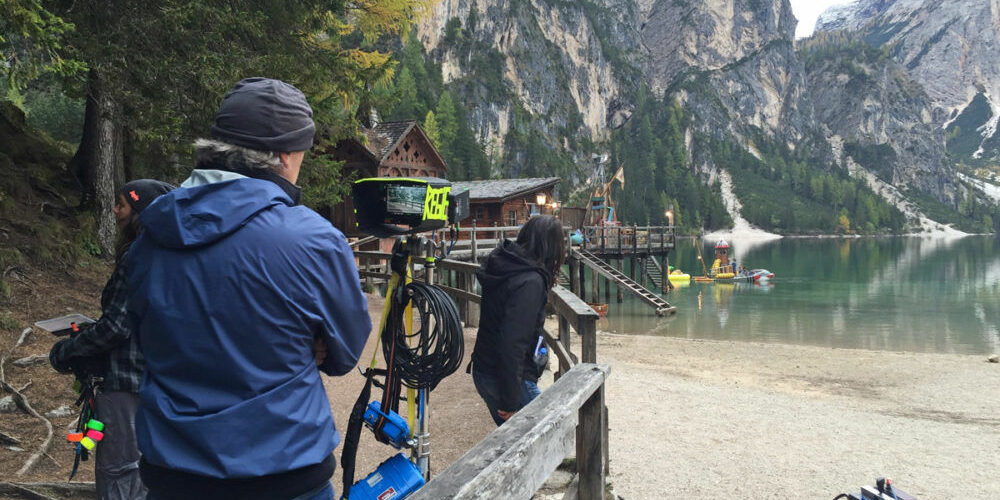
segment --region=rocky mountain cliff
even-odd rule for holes
[[[504,153],[500,175],[519,175],[531,170],[532,156],[523,152],[532,140],[577,168],[558,173],[581,186],[598,166],[590,160],[615,149],[616,130],[627,130],[642,94],[679,103],[684,110],[688,168],[696,170],[703,182],[715,184],[723,171],[742,167],[756,172],[744,181],[769,184],[778,192],[789,189],[801,197],[803,207],[820,200],[815,209],[854,212],[859,195],[832,199],[802,185],[823,175],[846,179],[853,165],[933,206],[934,211],[954,210],[969,197],[970,185],[959,182],[953,168],[958,149],[967,148],[967,158],[985,158],[999,117],[1000,66],[993,64],[1000,25],[999,1],[865,0],[824,13],[819,25],[826,39],[796,43],[794,36],[796,22],[788,0],[442,0],[418,27],[418,38],[431,58],[440,63],[443,80],[457,93],[480,140]],[[736,160],[727,147],[741,149],[756,160]],[[746,161],[767,164],[769,168],[744,165]]]
[[[943,2],[936,0],[860,0],[851,4],[829,10],[821,16],[817,24],[817,31],[824,32],[845,31],[856,35],[875,47],[885,47],[892,60],[901,66],[910,78],[921,86],[928,96],[933,124],[948,131],[949,149],[956,161],[982,165],[981,160],[997,161],[1000,144],[993,140],[1000,117],[1000,66],[996,62],[1000,53],[1000,0],[958,0]]]

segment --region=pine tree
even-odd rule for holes
[[[444,91],[438,101],[435,111],[439,126],[440,132],[440,145],[439,149],[446,159],[453,157],[453,148],[455,139],[457,135],[458,124],[456,118],[456,112],[450,92]]]
[[[437,120],[433,111],[428,111],[425,117],[423,127],[424,131],[434,147],[438,149],[440,142],[440,132]]]
[[[395,95],[398,100],[398,104],[395,108],[389,115],[393,120],[409,120],[417,117],[417,90],[415,81],[408,66],[403,66],[396,77],[395,84]]]

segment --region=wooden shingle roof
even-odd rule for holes
[[[455,182],[452,183],[453,188],[464,188],[470,190],[470,201],[486,201],[490,200],[503,201],[532,193],[545,188],[556,185],[561,179],[557,177],[549,177],[545,178],[504,179],[494,180],[486,180]]]
[[[440,162],[443,168],[447,171],[447,165],[415,119],[405,121],[383,122],[372,128],[363,128],[362,132],[368,141],[364,146],[365,150],[379,164],[383,163],[389,156],[412,131],[416,132],[421,138],[431,145],[431,150]]]

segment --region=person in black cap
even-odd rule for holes
[[[299,204],[300,191],[296,184],[305,152],[312,146],[315,129],[309,104],[299,89],[275,79],[251,78],[238,82],[223,99],[210,133],[212,138],[195,141],[195,169],[181,187],[158,200],[140,214],[145,231],[130,251],[129,310],[146,362],[146,375],[140,388],[136,428],[142,459],[140,471],[152,498],[333,499],[334,449],[340,440],[320,374],[342,375],[354,369],[372,327],[353,254],[344,236],[320,215]]]
[[[143,371],[143,359],[137,347],[135,337],[126,323],[126,253],[142,230],[138,216],[155,198],[175,188],[169,184],[151,179],[139,179],[125,184],[119,192],[114,210],[119,230],[115,269],[101,295],[102,315],[95,323],[85,326],[76,334],[55,344],[49,354],[51,365],[59,372],[101,376],[103,381],[94,406],[96,418],[105,424],[105,436],[96,449],[95,472],[98,497],[102,499],[145,499],[146,492],[139,475],[139,452],[135,436],[134,421],[137,405],[137,395]]]

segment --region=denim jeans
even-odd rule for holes
[[[96,406],[99,411],[98,417],[105,424],[104,438],[96,450],[95,471],[95,481],[98,497],[102,500],[146,500],[147,491],[141,480],[139,469],[140,454],[135,436],[134,418],[138,404],[138,398],[135,393],[116,391],[98,393]]]
[[[491,374],[477,370],[475,364],[473,364],[472,374],[474,383],[477,391],[484,401],[493,419],[497,426],[503,425],[504,421],[499,415],[497,411],[498,404],[500,399],[499,394],[499,385],[496,377]],[[521,383],[521,397],[520,406],[515,411],[521,409],[537,397],[541,392],[538,387],[536,382],[524,379]]]

